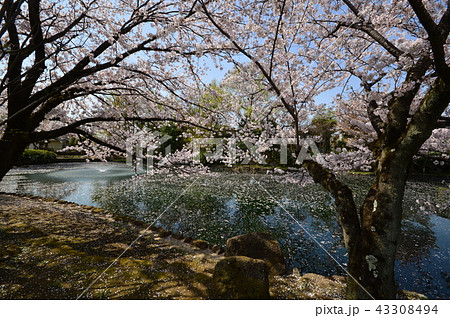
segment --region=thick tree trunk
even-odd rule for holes
[[[396,287],[394,277],[394,268],[397,246],[401,230],[402,204],[407,176],[407,169],[413,156],[430,136],[435,127],[439,117],[448,105],[450,100],[449,84],[438,78],[434,85],[422,100],[420,109],[415,113],[410,123],[406,127],[406,122],[401,123],[403,114],[393,114],[387,131],[376,152],[377,166],[375,171],[376,179],[360,210],[360,216],[361,235],[355,245],[347,247],[349,255],[349,273],[354,279],[349,277],[347,298],[361,298],[394,299],[396,295]],[[405,127],[398,131],[398,127]],[[396,105],[401,108],[401,104]]]
[[[0,140],[0,182],[7,172],[17,163],[28,144],[28,139],[29,133],[20,129],[16,129],[6,128],[5,132]]]
[[[394,276],[394,268],[397,245],[396,241],[392,242],[387,240],[385,236],[374,233],[369,233],[373,230],[363,228],[360,243],[353,249],[348,252],[349,258],[347,285],[347,299],[395,299],[397,289]]]
[[[407,167],[409,162],[400,162],[402,156],[397,156],[393,151],[387,150],[381,153],[376,171],[376,179],[360,209],[361,234],[358,243],[354,246],[349,248],[349,274],[353,277],[348,279],[347,295],[348,299],[395,299],[397,289],[394,276],[394,268],[398,242],[401,230],[402,204],[407,174]]]
[[[397,217],[401,214],[401,209],[394,209],[387,204],[386,206],[377,206],[377,204],[385,204],[377,200],[374,200],[374,205],[371,210],[367,205],[363,207],[363,214],[371,215],[364,217],[361,233],[360,240],[356,246],[348,251],[349,257],[348,273],[352,276],[348,278],[347,295],[347,299],[395,299],[397,289],[394,277],[394,269],[397,246],[401,228]],[[381,191],[377,189],[374,196],[379,198],[384,196]],[[386,201],[391,200],[392,196],[384,197]]]
[[[375,181],[358,212],[355,206],[351,190],[318,164],[310,161],[305,161],[305,166],[316,181],[323,185],[334,196],[337,211],[339,216],[339,222],[343,230],[345,244],[348,252],[349,261],[348,266],[347,299],[395,299],[397,289],[394,276],[394,269],[397,247],[401,229],[402,203],[407,173],[408,161],[404,161],[403,157],[390,150],[386,150],[380,154],[377,168],[375,172],[376,176]]]

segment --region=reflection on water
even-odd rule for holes
[[[183,179],[158,175],[148,178],[130,179],[134,172],[125,165],[115,164],[93,163],[89,164],[54,165],[12,170],[0,185],[0,191],[24,193],[57,198],[82,204],[95,205],[115,212],[132,216],[143,221],[152,222],[159,217],[157,224],[173,231],[223,245],[229,237],[247,232],[268,230],[281,244],[287,258],[289,267],[297,267],[302,272],[316,272],[324,275],[343,274],[342,270],[315,242],[319,242],[336,260],[345,266],[347,260],[340,229],[337,223],[332,198],[315,183],[302,188],[294,184],[283,183],[283,176],[275,176],[225,173],[201,176],[179,199],[178,197],[195,178]],[[410,182],[406,190],[402,239],[399,246],[396,274],[400,288],[422,292],[432,298],[449,299],[450,245],[450,220],[419,210],[416,200],[429,200],[436,194],[436,185],[429,183]],[[370,185],[371,179],[367,176],[346,176],[359,202]]]
[[[0,184],[0,191],[19,193],[26,193],[46,197],[56,198],[87,205],[96,205],[92,198],[92,193],[97,189],[108,186],[113,183],[133,176],[133,171],[127,166],[123,164],[105,163],[68,163],[66,164],[59,164],[39,165],[14,169],[10,171]]]

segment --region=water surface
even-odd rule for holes
[[[272,176],[256,174],[238,174],[222,173],[210,175],[195,175],[185,178],[163,175],[157,175],[147,178],[132,178],[133,170],[122,164],[90,163],[39,166],[12,170],[0,184],[0,191],[22,193],[56,198],[83,204],[96,206],[164,227],[169,230],[223,245],[229,237],[248,232],[259,231],[269,231],[280,242],[290,268],[299,268],[302,273],[315,272],[324,275],[345,274],[338,263],[345,267],[347,258],[332,199],[319,185],[311,184],[303,187],[287,182],[283,176]],[[445,198],[445,188],[430,182],[409,182],[405,197],[403,230],[396,266],[396,276],[400,288],[424,293],[431,298],[450,299],[450,221],[422,207],[424,203]],[[371,176],[347,176],[343,178],[352,186],[357,201],[361,201],[371,182]]]

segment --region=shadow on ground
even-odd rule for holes
[[[139,235],[143,229],[127,223],[114,221],[109,216],[98,216],[94,217],[76,205],[63,205],[42,201],[37,204],[26,198],[19,198],[0,194],[0,299],[74,299],[78,297],[90,299],[206,299],[211,280],[212,272],[218,256],[214,256],[207,251],[192,250],[180,243],[173,245],[173,239],[162,239],[152,232],[146,232],[132,247],[127,248]],[[126,250],[125,254],[118,258]]]

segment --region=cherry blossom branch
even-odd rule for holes
[[[407,0],[410,4],[429,36],[428,39],[431,45],[434,57],[434,63],[439,74],[448,81],[450,81],[450,68],[446,62],[444,47],[450,30],[450,3],[448,2],[448,7],[441,20],[439,25],[436,24],[423,4],[421,0]]]
[[[158,50],[158,48],[152,48],[145,46],[159,38],[157,35],[153,35],[138,45],[115,57],[115,61],[98,64],[90,68],[85,69],[92,59],[98,57],[110,47],[122,36],[130,32],[137,26],[151,20],[150,17],[146,18],[137,16],[137,17],[132,18],[122,26],[118,33],[112,36],[113,41],[108,39],[102,43],[89,54],[82,59],[68,72],[61,78],[49,86],[30,97],[30,103],[27,107],[29,111],[40,105],[42,101],[47,100],[49,95],[51,96],[55,94],[55,92],[60,92],[74,83],[77,79],[85,77],[116,66],[126,58],[140,51],[153,50]],[[58,105],[58,103],[52,102],[42,105],[41,110],[36,111],[42,115],[35,115],[35,119],[42,119],[44,115]],[[153,5],[154,11],[161,2]],[[159,49],[163,51],[175,51],[172,49]]]
[[[275,92],[281,101],[293,118],[296,118],[296,113],[294,107],[289,103],[286,100],[283,96],[280,89],[275,83],[272,78],[267,71],[259,61],[251,54],[246,50],[220,25],[217,22],[212,16],[208,10],[204,2],[199,0],[202,5],[204,13],[211,23],[216,27],[218,31],[228,39],[234,46],[237,50],[252,61],[257,67],[261,72],[268,82],[271,87]]]
[[[32,141],[30,142],[37,142],[37,141],[55,138],[70,133],[75,133],[79,127],[90,123],[105,122],[137,121],[138,122],[170,122],[186,124],[195,127],[208,131],[217,133],[218,131],[195,123],[185,120],[170,118],[159,118],[125,117],[121,118],[111,117],[92,117],[90,118],[86,118],[69,124],[61,128],[49,131],[43,131],[32,133],[30,137]]]
[[[283,0],[282,5],[281,3],[280,13],[278,18],[276,30],[274,36],[274,37],[271,54],[269,70],[269,76],[272,77],[273,67],[273,63],[276,46],[277,40],[281,28],[282,18],[283,20],[283,15],[285,8],[286,2],[287,1]]]
[[[66,35],[75,27],[85,18],[87,17],[87,16],[86,12],[83,12],[71,23],[65,28],[61,31],[48,38],[44,40],[44,43],[51,43],[61,38]]]
[[[105,141],[95,137],[91,134],[83,130],[79,129],[74,129],[72,132],[76,134],[81,135],[85,137],[95,143],[101,146],[117,151],[117,152],[126,153],[126,150],[123,149],[115,145],[110,144]],[[41,139],[40,139],[36,141],[43,140]],[[48,138],[43,138],[46,139],[50,139]],[[56,137],[52,137],[50,138],[54,138]]]
[[[368,35],[379,44],[388,52],[396,58],[399,58],[405,53],[399,49],[390,41],[382,35],[376,30],[374,28],[372,24],[362,21],[363,22],[356,23],[338,22],[336,29],[332,31],[335,32],[340,29],[338,28],[345,27],[350,28],[361,31]]]
[[[179,93],[177,92],[166,83],[168,81],[167,79],[163,80],[158,78],[151,78],[161,85],[171,94],[183,102],[187,105],[191,105],[199,108],[204,110],[205,111],[219,115],[225,119],[224,115],[220,112],[214,110],[204,106],[183,96]],[[146,73],[139,70],[133,69],[126,69],[131,73],[135,73],[140,75],[144,77],[149,77],[149,74],[146,74]],[[172,106],[162,103],[158,101],[151,101],[162,106],[165,106],[174,110],[177,110],[172,107]],[[144,98],[148,100],[149,100],[148,96],[146,96],[144,92],[139,94]],[[195,73],[194,76],[196,76]]]
[[[365,22],[364,17],[360,13],[358,9],[352,4],[350,0],[343,0],[343,1],[355,15],[360,21],[360,23],[346,23],[342,22],[338,23],[338,27],[343,26],[356,29],[364,32],[377,42],[391,54],[398,59],[402,55],[405,53],[400,50],[394,44],[382,35],[376,30],[374,28],[372,24]]]
[[[446,83],[441,79],[439,77],[423,99],[419,108],[414,114],[408,127],[402,138],[398,148],[401,154],[405,156],[405,158],[411,157],[418,152],[423,143],[430,137],[432,132],[436,127],[439,119],[441,115],[448,106],[450,102],[450,83]]]
[[[432,63],[428,52],[425,52],[420,58],[408,71],[404,83],[413,85],[406,92],[402,92],[400,96],[394,96],[394,92],[390,94],[394,97],[388,102],[388,121],[384,138],[384,143],[386,143],[387,147],[394,149],[405,130],[408,122],[407,120],[412,102],[419,90],[422,82],[421,80],[425,75]],[[440,114],[442,113],[443,109]]]
[[[87,69],[83,69],[91,62],[91,57],[97,57],[109,48],[113,43],[108,40],[102,43],[87,56],[82,59],[69,71],[62,77],[53,83],[38,91],[28,99],[28,104],[24,107],[20,99],[27,95],[24,90],[31,91],[37,80],[36,76],[31,76],[22,83],[20,82],[22,65],[27,55],[27,50],[18,52],[16,55],[10,54],[8,71],[5,77],[10,79],[8,86],[10,91],[8,103],[10,118],[18,113],[30,113],[37,107],[43,103],[40,109],[33,114],[35,125],[42,121],[46,114],[65,100],[58,92],[61,92],[79,79],[99,72],[112,67],[127,57],[143,49],[147,43],[156,40],[156,35],[148,39],[127,52],[121,56],[116,58],[115,62],[107,62]],[[19,41],[17,29],[14,24],[10,24],[8,31],[12,47],[19,48]],[[116,42],[120,36],[128,33],[138,24],[146,21],[142,20],[129,24],[125,24],[118,33],[113,37]],[[39,67],[43,61],[42,57],[37,61],[39,62],[37,70],[42,73],[41,67]],[[33,8],[36,12],[36,7],[30,7],[30,11]],[[42,43],[43,39],[41,39],[38,43]]]

